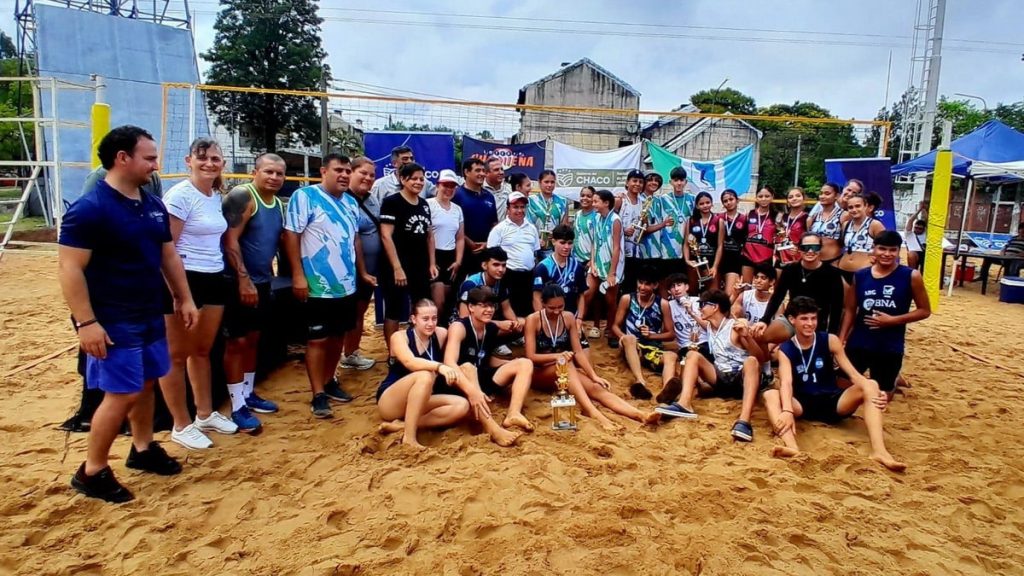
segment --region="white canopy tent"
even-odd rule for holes
[[[978,161],[974,161],[969,170],[972,177],[979,178],[992,178],[1003,177],[1015,179],[1024,179],[1024,160],[1017,161],[997,163]]]

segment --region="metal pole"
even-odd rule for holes
[[[51,78],[51,103],[52,113],[54,164],[53,194],[51,196],[53,225],[59,229],[63,212],[62,181],[62,171],[60,157],[60,153],[58,101],[58,82],[56,78]]]
[[[327,67],[323,65],[322,69],[320,83],[320,91],[326,94],[321,97],[320,107],[321,117],[321,139],[320,143],[321,159],[325,158],[329,152],[329,130],[328,107],[328,99],[326,95],[327,87]]]
[[[191,143],[196,139],[195,128],[195,100],[196,90],[195,85],[190,85],[189,90],[188,126],[188,141],[187,146],[191,146]]]
[[[795,168],[793,185],[794,187],[798,186],[799,175],[801,154],[802,135],[798,135],[798,139],[796,153],[796,163]]]

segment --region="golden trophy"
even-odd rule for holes
[[[698,276],[698,281],[701,289],[705,283],[713,279],[711,272],[710,265],[706,258],[700,252],[696,239],[693,235],[688,235],[688,244],[691,256],[693,260]]]
[[[560,356],[557,361],[556,372],[557,377],[556,381],[557,391],[552,397],[550,402],[552,410],[552,429],[558,431],[574,431],[578,430],[577,419],[577,407],[575,398],[568,391],[568,366],[566,356]]]

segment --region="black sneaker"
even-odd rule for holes
[[[348,403],[354,399],[351,395],[341,388],[340,384],[336,378],[332,378],[324,387],[324,394],[332,400],[343,403]]]
[[[324,419],[333,417],[333,414],[328,397],[325,393],[319,393],[314,395],[311,405],[311,410],[314,416],[314,417]]]
[[[141,452],[137,451],[133,443],[126,461],[126,467],[153,473],[165,476],[176,475],[182,471],[182,467],[178,461],[166,453],[166,452],[156,441],[152,441],[149,445],[147,449]]]
[[[117,481],[110,467],[106,467],[93,475],[86,475],[84,462],[71,479],[71,485],[74,489],[88,497],[97,498],[112,503],[121,503],[128,502],[134,499],[134,495]]]
[[[650,400],[653,396],[652,392],[648,388],[642,384],[637,382],[630,386],[629,390],[632,397],[641,400]]]

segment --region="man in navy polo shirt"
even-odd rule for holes
[[[490,231],[498,222],[496,202],[493,194],[483,188],[486,177],[486,164],[478,158],[470,158],[462,163],[464,184],[457,188],[452,201],[462,208],[464,219],[465,248],[461,270],[468,275],[479,271],[482,263],[481,254],[485,249]]]
[[[87,383],[106,392],[93,417],[89,435],[87,457],[70,482],[82,494],[112,502],[127,502],[135,497],[116,480],[108,463],[109,451],[127,416],[131,424],[132,446],[126,462],[127,467],[169,476],[180,472],[182,467],[153,440],[154,384],[170,367],[162,310],[161,293],[166,280],[172,290],[175,309],[189,329],[199,317],[186,282],[183,265],[172,242],[167,211],[160,200],[141,189],[158,167],[156,146],[151,135],[139,127],[123,126],[110,131],[99,144],[98,155],[107,174],[95,187],[72,205],[63,219],[59,240],[59,281],[77,327],[81,347],[87,354]]]

